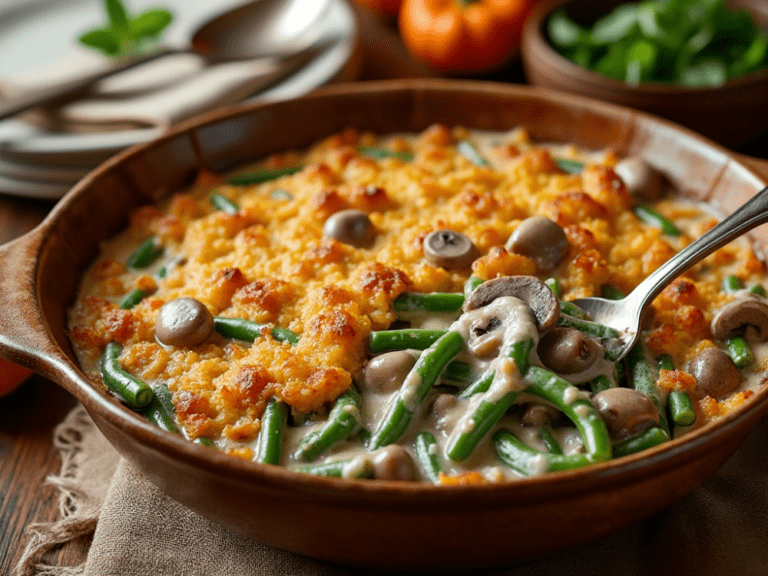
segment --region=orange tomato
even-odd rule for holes
[[[7,395],[17,388],[22,382],[33,373],[29,370],[0,358],[0,397]]]
[[[475,71],[491,69],[500,65],[516,52],[520,42],[524,21],[530,9],[532,0],[404,0],[399,15],[400,32],[406,47],[415,56],[442,70],[458,72]]]
[[[358,4],[375,12],[389,16],[396,16],[399,12],[403,0],[355,0]]]

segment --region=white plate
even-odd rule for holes
[[[0,86],[30,86],[30,70],[44,70],[54,74],[65,67],[57,63],[75,61],[100,65],[100,57],[77,44],[77,35],[88,28],[100,25],[104,18],[100,0],[0,0]],[[110,156],[126,147],[146,141],[158,135],[162,129],[155,127],[92,133],[62,133],[44,129],[16,119],[0,122],[0,161],[0,193],[45,198],[60,196],[71,186],[70,182],[51,180],[57,169],[80,170],[94,167]],[[357,45],[357,29],[354,13],[344,0],[331,0],[329,9],[322,18],[323,38],[327,47],[302,68],[288,78],[243,101],[276,100],[300,96],[340,76],[348,77]],[[161,3],[174,11],[175,19],[165,38],[169,43],[182,45],[198,25],[215,14],[242,3],[242,0],[199,0],[192,2],[181,0],[165,0]],[[158,4],[156,0],[128,0],[130,11],[138,11]],[[38,193],[35,188],[36,180],[40,185]]]

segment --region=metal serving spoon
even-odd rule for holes
[[[622,344],[619,360],[626,355],[639,338],[642,315],[648,304],[677,276],[722,246],[755,227],[768,221],[768,185],[741,207],[671,258],[645,279],[628,295],[620,300],[610,300],[594,297],[577,299],[572,302],[588,313],[593,321],[615,329],[620,332]]]
[[[37,106],[54,103],[76,96],[100,80],[145,63],[170,54],[189,53],[199,54],[212,64],[231,61],[264,58],[273,58],[280,61],[283,74],[287,75],[302,66],[316,53],[311,47],[318,38],[320,27],[314,26],[329,6],[328,0],[255,0],[212,18],[195,31],[190,46],[178,47],[165,47],[146,56],[125,61],[97,72],[0,102],[0,121]]]

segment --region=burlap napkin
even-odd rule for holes
[[[47,574],[83,574],[87,576],[219,576],[283,575],[298,576],[347,576],[377,572],[331,565],[272,548],[232,532],[205,519],[162,494],[110,448],[80,408],[60,428],[57,434],[80,423],[74,471],[71,466],[73,445],[67,441],[62,477],[54,480],[70,504],[63,521],[82,524],[90,514],[96,526],[87,563],[73,571],[57,571],[33,559],[19,568],[18,575]],[[500,576],[580,575],[619,576],[673,575],[678,576],[768,575],[768,465],[764,457],[768,452],[768,419],[763,419],[734,457],[700,488],[660,514],[593,545],[526,564],[498,570],[470,573]],[[42,533],[37,525],[38,537],[57,533],[49,524]]]

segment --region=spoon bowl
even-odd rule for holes
[[[178,47],[166,47],[143,57],[134,58],[63,83],[53,85],[0,102],[0,121],[35,107],[57,103],[81,94],[98,81],[143,64],[171,54],[195,53],[203,57],[211,64],[241,60],[271,59],[278,63],[277,72],[269,75],[271,80],[289,74],[304,65],[317,52],[312,49],[320,34],[320,27],[314,26],[325,13],[329,6],[328,0],[254,0],[216,16],[199,27],[192,37],[190,45]]]
[[[741,207],[671,258],[645,279],[626,297],[620,300],[611,300],[594,297],[575,299],[572,303],[584,310],[594,322],[615,330],[619,333],[621,343],[615,354],[617,360],[623,359],[638,340],[643,314],[647,307],[673,279],[719,248],[755,227],[768,221],[768,186],[766,186]]]

